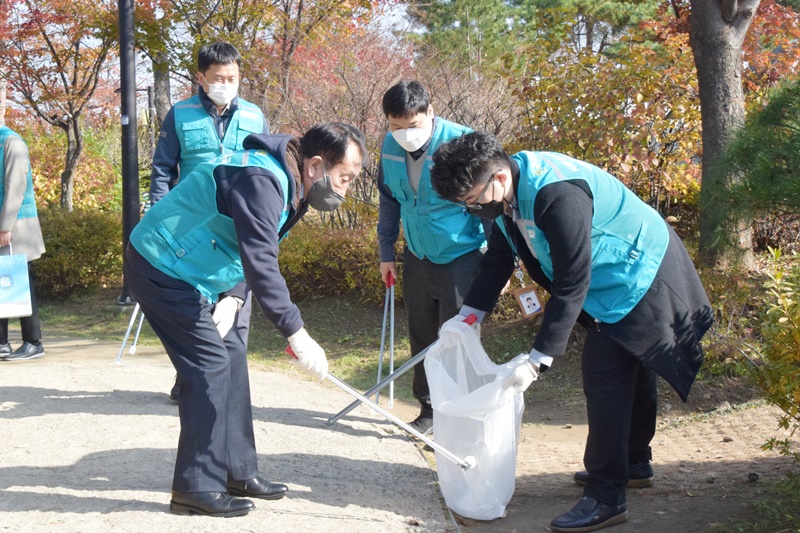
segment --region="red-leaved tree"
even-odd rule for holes
[[[41,119],[65,131],[67,139],[65,163],[61,178],[60,207],[72,211],[74,171],[83,149],[82,117],[92,102],[117,34],[116,3],[109,0],[6,0],[0,3],[0,69],[8,83],[9,99],[21,105],[30,107]]]

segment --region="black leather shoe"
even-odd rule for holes
[[[241,481],[229,480],[227,485],[228,493],[237,496],[244,496],[264,499],[269,500],[276,500],[282,498],[287,494],[289,489],[286,485],[278,483],[271,483],[259,477]]]
[[[12,352],[11,346],[9,342],[4,344],[0,345],[0,359],[4,358],[9,354]]]
[[[185,515],[197,514],[197,515],[227,517],[242,516],[255,509],[255,505],[251,500],[234,497],[221,492],[180,493],[172,490],[172,499],[170,503],[170,511],[176,514]]]
[[[627,518],[626,504],[613,505],[601,503],[592,498],[584,496],[570,511],[556,518],[550,523],[549,530],[555,532],[581,533],[593,531],[625,522]]]
[[[421,415],[412,421],[407,424],[420,433],[424,435],[433,428],[433,416],[428,416]]]
[[[40,342],[35,344],[25,341],[20,348],[4,356],[6,361],[17,361],[37,359],[42,357],[46,354],[42,343]]]
[[[649,461],[635,464],[629,466],[629,479],[626,485],[627,488],[645,488],[652,487],[654,483],[653,477],[654,475],[652,466]],[[576,484],[583,486],[589,481],[589,474],[586,470],[574,473],[573,479]]]

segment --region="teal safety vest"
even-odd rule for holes
[[[543,232],[534,224],[534,205],[537,194],[541,188],[556,181],[581,179],[587,183],[593,195],[593,208],[591,242],[592,256],[591,279],[583,309],[595,319],[605,323],[616,323],[629,313],[646,293],[655,277],[667,248],[669,237],[667,225],[658,212],[646,204],[614,177],[597,167],[561,154],[546,152],[521,152],[511,157],[519,165],[520,173],[517,201],[522,220],[527,230],[528,245],[548,278],[553,281],[553,268],[550,247]],[[504,225],[498,218],[498,223],[505,233]]]
[[[17,215],[18,219],[37,217],[37,210],[35,201],[34,188],[32,177],[32,171],[29,162],[28,166],[26,180],[26,186],[21,205]],[[21,138],[18,134],[6,126],[0,126],[0,199],[5,199],[5,155],[3,147],[7,138],[11,136]]]
[[[443,199],[432,188],[430,174],[432,155],[442,143],[469,133],[471,129],[437,117],[437,125],[430,145],[425,154],[425,159],[416,195],[409,184],[406,163],[407,152],[395,141],[391,133],[387,134],[383,144],[382,159],[384,182],[400,205],[405,240],[412,253],[419,258],[425,258],[437,264],[446,264],[465,254],[478,249],[485,245],[483,226],[478,218],[468,214],[464,207]]]
[[[275,157],[265,151],[249,150],[227,154],[213,161],[201,164],[167,195],[151,207],[131,233],[130,240],[135,249],[157,269],[170,276],[184,281],[194,287],[212,303],[216,301],[218,294],[229,290],[245,279],[233,219],[218,212],[216,197],[217,186],[213,176],[216,166],[262,167],[277,177],[282,189],[284,206],[278,227],[282,227],[288,219],[293,193],[293,181]]]
[[[178,103],[174,107],[175,128],[181,146],[180,159],[179,180],[186,176],[199,164],[211,160],[220,155],[243,149],[243,141],[249,134],[262,133],[264,121],[263,114],[257,106],[242,99],[238,98],[238,108],[233,114],[222,141],[214,127],[214,119],[205,111],[199,96],[197,95]]]

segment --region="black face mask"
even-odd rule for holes
[[[489,202],[478,204],[475,206],[467,206],[466,209],[468,213],[483,219],[494,220],[504,214],[504,202],[493,200]]]

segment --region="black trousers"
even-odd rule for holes
[[[32,312],[31,316],[19,318],[22,340],[35,344],[41,340],[41,325],[38,310],[38,302],[35,293],[34,285],[35,285],[33,273],[30,261],[27,264],[29,279],[29,284]],[[9,318],[2,318],[0,321],[0,344],[4,344],[8,343],[8,334]]]
[[[590,475],[589,480],[584,489],[584,494],[606,504],[617,504],[625,502],[625,486],[628,480],[628,465],[651,460],[650,443],[655,433],[657,408],[657,385],[656,374],[645,366],[629,352],[601,332],[590,330],[587,334],[582,354],[582,374],[587,406],[589,433],[585,450],[584,464]]]
[[[420,259],[407,249],[404,252],[403,275],[403,296],[408,317],[410,344],[412,357],[436,341],[440,325],[457,314],[477,272],[482,254],[478,249],[463,255],[447,264],[437,264],[425,259]],[[424,365],[420,363],[414,366],[413,395],[422,404],[422,415],[433,416],[430,404],[430,393],[425,372]]]
[[[240,333],[239,322],[222,340],[212,319],[213,306],[190,285],[156,270],[129,245],[126,254],[125,276],[131,293],[140,305],[151,326],[162,342],[177,372],[180,389],[179,412],[181,428],[172,488],[180,492],[225,492],[228,479],[244,480],[258,475],[245,342]]]

